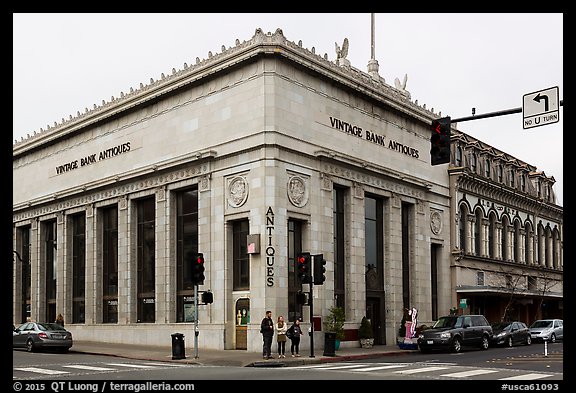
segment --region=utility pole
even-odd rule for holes
[[[197,284],[195,285],[194,286],[194,304],[195,320],[194,327],[195,325],[194,332],[194,354],[195,352],[194,358],[197,359],[199,358],[198,353],[198,337],[199,333],[198,318],[198,284]]]
[[[309,298],[310,330],[310,356],[311,358],[315,357],[314,354],[314,329],[313,308],[313,278],[311,274],[310,276],[310,287]]]

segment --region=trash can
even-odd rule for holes
[[[185,359],[185,354],[184,335],[181,333],[175,333],[171,335],[172,337],[172,359],[175,360],[181,359]]]
[[[324,351],[323,356],[336,356],[335,351],[336,337],[336,333],[334,332],[325,332],[325,334]]]

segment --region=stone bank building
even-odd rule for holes
[[[358,346],[356,332],[363,315],[371,319],[378,344],[394,344],[405,308],[417,307],[419,321],[429,324],[467,298],[469,310],[497,315],[500,310],[488,310],[491,298],[507,299],[511,287],[490,285],[488,278],[502,273],[497,266],[543,271],[556,282],[552,290],[538,292],[538,279],[528,280],[522,296],[546,297],[555,308],[562,307],[562,211],[549,191],[554,179],[454,129],[452,164],[430,166],[430,121],[441,116],[412,101],[404,84],[389,85],[378,74],[377,61],[370,60],[368,74],[353,67],[341,52],[334,61],[287,39],[281,30],[268,34],[258,29],[253,37],[165,75],[57,123],[13,145],[13,279],[13,323],[29,320],[53,321],[60,312],[77,340],[169,345],[172,332],[184,333],[187,347],[193,347],[195,322],[194,292],[187,255],[198,252],[205,254],[205,281],[197,290],[213,292],[214,303],[198,306],[198,348],[262,350],[260,323],[267,309],[292,321],[301,316],[305,330],[311,325],[309,306],[297,303],[297,292],[310,289],[297,278],[295,256],[302,251],[325,256],[327,281],[313,287],[315,347],[323,348],[322,323],[333,305],[345,308],[346,346]],[[483,177],[483,162],[471,169],[471,156],[497,163],[524,176],[524,185],[542,184],[539,195],[499,187],[498,171],[490,181]],[[309,340],[304,336],[300,348],[309,350]],[[486,280],[480,285],[480,271]]]

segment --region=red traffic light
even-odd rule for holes
[[[191,262],[191,276],[192,274],[191,280],[194,285],[202,285],[205,278],[204,273],[205,269],[204,265],[205,261],[204,258],[203,253],[196,253],[193,258],[190,262]]]
[[[304,283],[309,283],[311,276],[310,272],[311,268],[310,265],[311,261],[311,257],[310,253],[299,253],[296,258],[298,274],[298,278]]]
[[[451,128],[451,117],[444,117],[432,121],[431,126],[432,130],[430,154],[431,158],[431,165],[437,165],[451,162],[450,161]]]

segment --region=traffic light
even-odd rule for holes
[[[313,280],[314,285],[322,285],[326,279],[325,274],[326,270],[325,266],[327,261],[323,258],[323,254],[314,255]]]
[[[451,162],[450,161],[451,117],[444,117],[433,120],[431,126],[432,126],[431,147],[430,151],[431,161],[431,165],[437,165]]]
[[[203,253],[198,253],[196,254],[192,254],[192,258],[190,262],[191,264],[192,280],[191,280],[194,285],[202,285],[205,278],[204,273],[205,269],[204,264],[204,258]]]
[[[213,303],[213,293],[209,291],[206,291],[202,293],[201,296],[202,303],[207,304]]]
[[[296,261],[297,263],[298,278],[300,279],[302,283],[311,283],[311,266],[310,268],[311,262],[311,256],[309,252],[305,252],[297,255]]]

